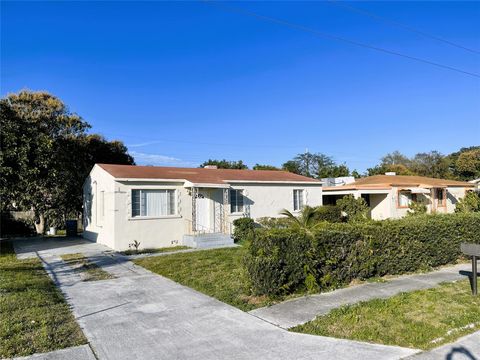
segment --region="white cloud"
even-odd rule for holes
[[[141,147],[157,144],[161,142],[162,141],[149,141],[151,142],[147,142],[135,144],[128,144],[127,146],[128,148]]]
[[[137,164],[142,165],[170,166],[182,166],[187,167],[196,166],[197,164],[192,162],[184,161],[184,160],[169,156],[159,154],[145,153],[134,151],[128,153],[133,156]]]

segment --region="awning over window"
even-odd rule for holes
[[[408,188],[408,190],[410,190],[412,194],[430,194],[430,189],[423,188],[417,187]]]

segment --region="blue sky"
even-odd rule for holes
[[[209,158],[241,159],[251,166],[257,163],[279,165],[306,149],[331,155],[338,162],[360,171],[376,164],[384,153],[399,150],[408,155],[433,150],[449,153],[463,146],[480,145],[480,78],[466,75],[326,38],[198,2],[1,2],[1,96],[25,88],[48,91],[56,95],[92,125],[92,131],[125,142],[139,164],[195,166]],[[234,2],[230,5],[304,26],[323,32],[480,74],[480,2],[352,2],[348,4],[477,51],[470,52],[373,19],[329,2]]]

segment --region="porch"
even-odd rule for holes
[[[202,248],[228,246],[234,243],[233,239],[231,235],[232,229],[232,224],[228,221],[229,207],[229,186],[222,184],[205,184],[197,185],[189,183],[187,187],[191,201],[191,219],[186,218],[185,223],[186,228],[183,238],[184,245],[196,248]]]

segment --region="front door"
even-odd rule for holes
[[[198,193],[196,201],[196,231],[204,231],[208,232],[211,226],[210,221],[210,206],[211,200],[207,197],[205,193]]]

